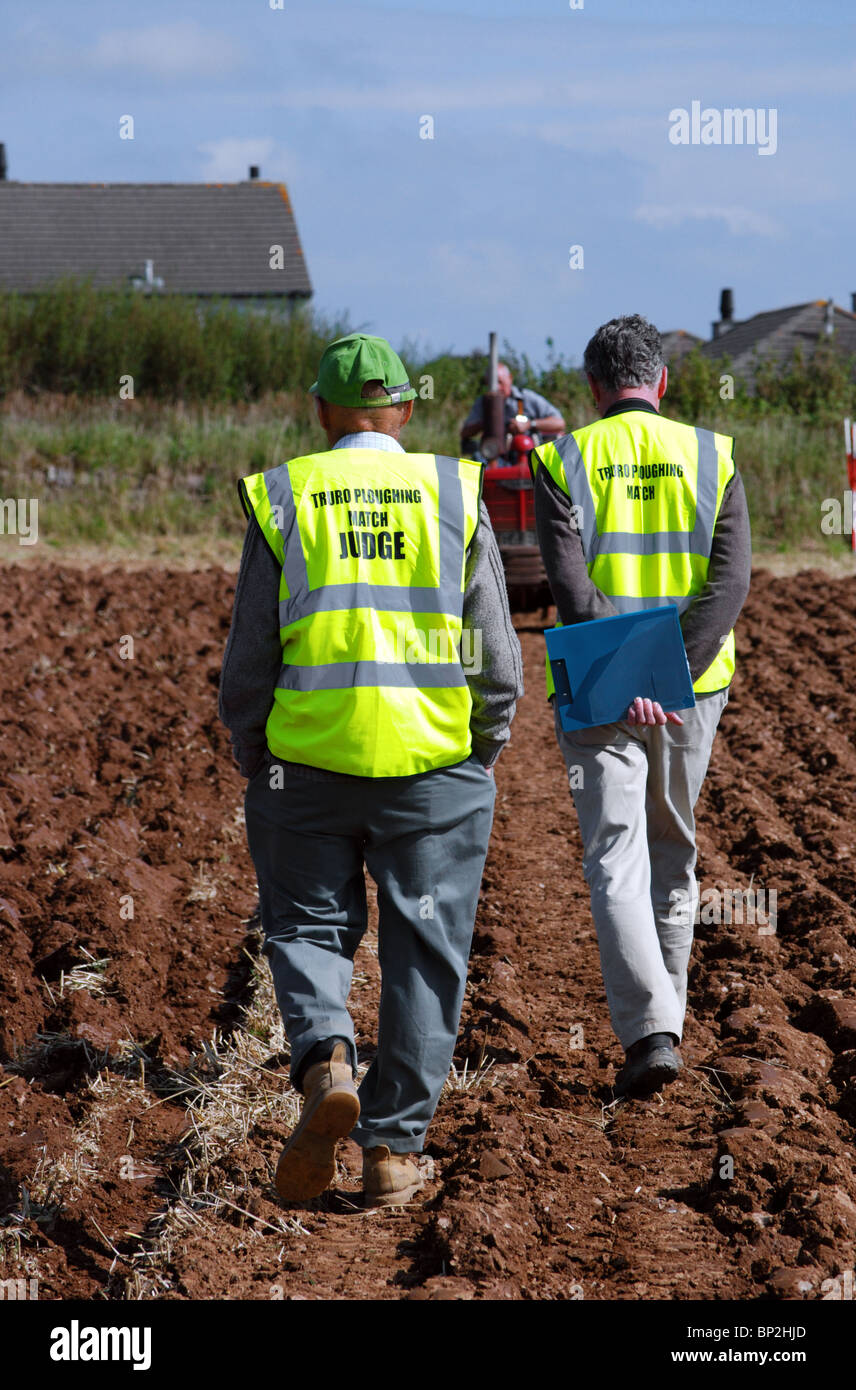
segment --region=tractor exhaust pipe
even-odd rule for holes
[[[488,390],[484,397],[482,452],[485,458],[495,458],[504,451],[506,437],[504,403],[505,399],[498,387],[498,357],[497,334],[491,331],[489,338]]]
[[[489,365],[488,388],[489,393],[495,393],[498,389],[498,353],[497,336],[496,332],[489,333]]]

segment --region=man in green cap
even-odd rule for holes
[[[400,359],[384,339],[353,333],[328,345],[311,389],[328,448],[239,481],[248,524],[221,680],[220,711],[248,785],[245,802],[248,839],[259,883],[265,946],[291,1050],[291,1078],[304,1097],[301,1117],[279,1160],[275,1183],[285,1201],[318,1196],[334,1179],[336,1143],[350,1132],[363,1150],[363,1190],[368,1204],[406,1203],[422,1186],[421,1172],[410,1156],[420,1152],[452,1060],[495,794],[492,768],[506,741],[523,680],[520,648],[512,628],[498,550],[480,495],[481,469],[470,460],[403,452],[398,436],[411,417],[415,395]],[[364,865],[377,883],[382,980],[376,1053],[357,1091],[354,1029],[347,1007],[354,955],[367,923]]]

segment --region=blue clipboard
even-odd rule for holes
[[[678,711],[696,704],[676,606],[668,605],[545,630],[545,639],[555,687],[561,726],[566,732],[624,720],[631,701],[637,696],[648,697],[659,702],[664,711]]]

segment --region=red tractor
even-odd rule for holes
[[[483,428],[479,457],[484,461],[483,496],[500,549],[511,609],[521,611],[547,610],[553,601],[538,545],[535,524],[533,483],[530,468],[530,454],[541,438],[530,431],[530,421],[525,414],[522,399],[517,398],[517,413],[509,419],[506,408],[506,395],[498,387],[498,358],[496,334],[490,333],[488,390],[482,398]],[[462,434],[462,449],[467,443]]]
[[[536,442],[527,434],[517,434],[511,439],[516,461],[509,464],[494,462],[485,465],[482,493],[497,539],[503,564],[511,609],[521,611],[546,610],[553,601],[536,536],[533,485],[528,456]]]

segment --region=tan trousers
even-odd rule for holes
[[[591,908],[597,932],[603,977],[613,1027],[623,1048],[654,1032],[669,1032],[681,1039],[686,1005],[687,975],[699,889],[694,874],[696,859],[694,807],[706,772],[716,728],[728,698],[728,689],[697,697],[696,707],[678,711],[685,724],[636,727],[624,722],[566,733],[555,716],[558,741],[568,769],[569,783],[578,815],[584,851],[583,867],[591,893]]]

